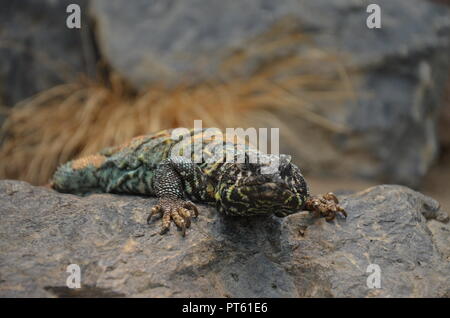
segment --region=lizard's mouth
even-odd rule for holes
[[[274,211],[274,215],[281,218],[281,217],[285,217],[291,214],[292,214],[292,212],[279,209],[279,210]]]
[[[221,196],[220,204],[231,213],[239,214],[239,211],[244,210],[246,215],[251,215],[274,214],[278,216],[285,216],[294,213],[299,210],[302,204],[302,198],[295,190],[290,183],[278,176],[253,176],[241,180],[233,186],[228,188]]]
[[[286,188],[272,183],[269,183],[260,188],[262,189],[261,190],[255,193],[258,198],[264,200],[272,200],[277,201],[289,198],[290,196],[294,195],[293,192]]]

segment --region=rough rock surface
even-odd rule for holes
[[[89,33],[89,24],[87,20],[87,1],[83,0],[43,1],[24,0],[20,1],[1,1],[0,6],[0,65],[0,105],[12,106],[16,103],[35,94],[40,91],[47,89],[59,84],[73,80],[81,73],[89,73],[94,65],[95,61],[91,51],[92,42]],[[82,29],[67,29],[66,24],[67,15],[66,7],[71,3],[80,5]]]
[[[248,1],[192,0],[150,1],[144,0],[134,1],[132,5],[119,0],[100,0],[91,3],[91,13],[97,24],[97,38],[103,54],[115,68],[135,85],[140,88],[152,81],[165,79],[170,82],[184,80],[182,75],[195,76],[208,79],[219,77],[220,65],[225,57],[235,50],[244,48],[257,36],[261,35],[279,21],[287,17],[295,18],[296,24],[306,32],[313,34],[321,45],[342,50],[352,54],[352,61],[362,65],[384,62],[388,57],[411,58],[413,54],[448,45],[449,8],[420,0],[404,1],[396,1],[382,0],[377,2],[382,9],[382,30],[371,30],[366,27],[366,8],[370,1],[339,0],[331,2],[327,0],[288,0],[276,3],[270,0],[254,0]]]
[[[91,13],[97,24],[96,37],[102,54],[116,70],[139,89],[154,81],[172,83],[189,79],[216,79],[226,76],[220,67],[228,56],[241,50],[256,51],[238,71],[248,76],[260,66],[289,56],[304,53],[306,44],[288,42],[288,48],[261,50],[253,46],[255,38],[272,44],[279,43],[285,33],[265,38],[265,34],[281,21],[289,18],[290,30],[305,32],[313,38],[318,46],[342,54],[351,69],[359,69],[358,73],[349,75],[357,94],[356,99],[341,107],[332,103],[311,106],[313,110],[334,122],[347,126],[351,130],[351,135],[324,134],[288,114],[285,121],[298,129],[299,143],[290,149],[302,163],[302,167],[318,171],[345,175],[349,174],[371,178],[382,176],[383,181],[416,187],[435,158],[438,150],[435,131],[437,109],[440,104],[442,88],[446,81],[449,63],[450,13],[449,7],[423,0],[394,1],[380,0],[382,29],[368,29],[366,25],[368,1],[340,0],[288,0],[284,1],[258,0],[247,1],[197,0],[151,1],[141,0],[130,3],[117,0],[99,0],[91,3]],[[303,153],[297,149],[309,149]],[[320,152],[320,159],[315,155]]]
[[[200,215],[184,238],[173,228],[165,237],[156,234],[160,224],[146,225],[145,220],[155,199],[142,197],[99,194],[82,197],[57,193],[44,187],[34,187],[24,182],[0,180],[0,296],[66,297],[75,296],[210,297],[297,297],[305,296],[344,297],[450,297],[450,251],[448,247],[450,228],[447,215],[440,211],[437,201],[402,186],[378,186],[341,199],[349,214],[348,220],[341,219],[328,223],[321,219],[311,219],[307,213],[298,213],[283,219],[273,218],[223,218],[214,209],[200,207]],[[66,267],[72,263],[80,265],[82,289],[74,290],[66,287]],[[366,284],[369,274],[365,271],[371,263],[381,266],[381,289],[369,289]]]

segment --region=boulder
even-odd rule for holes
[[[300,212],[285,218],[267,217],[239,218],[222,216],[214,209],[200,205],[200,214],[184,237],[172,226],[171,231],[163,236],[158,234],[159,227],[158,220],[147,226],[146,219],[155,198],[106,194],[95,194],[84,197],[58,193],[43,187],[34,187],[24,182],[0,180],[0,297],[450,297],[450,291],[450,227],[447,214],[440,210],[438,202],[406,187],[385,185],[373,187],[361,192],[341,197],[342,204],[349,214],[347,219],[339,218],[329,223],[322,219],[314,219],[306,212]],[[71,289],[66,286],[67,266],[75,263],[81,268],[81,289]],[[379,269],[380,285],[373,285],[373,268]]]
[[[138,89],[143,89],[154,82],[171,84],[219,80],[229,78],[223,67],[230,57],[249,51],[246,62],[231,74],[246,77],[268,64],[294,56],[311,56],[306,53],[318,54],[317,48],[341,57],[348,73],[344,79],[349,81],[355,95],[341,105],[333,101],[319,104],[311,103],[309,110],[337,125],[347,127],[346,133],[334,131],[322,131],[300,116],[293,117],[292,112],[284,114],[284,109],[279,110],[285,128],[294,129],[295,144],[287,144],[284,138],[281,146],[301,162],[303,168],[313,172],[362,177],[417,187],[438,153],[438,140],[435,132],[437,111],[441,103],[441,95],[448,76],[449,59],[450,11],[448,6],[422,0],[397,1],[381,0],[377,2],[381,9],[382,29],[369,29],[366,25],[368,1],[347,0],[331,1],[325,0],[289,0],[277,2],[264,0],[240,1],[203,0],[153,1],[139,0],[132,3],[115,0],[99,0],[91,3],[91,13],[96,22],[96,36],[100,51],[113,68]],[[307,34],[315,43],[298,41],[298,34]],[[320,66],[315,65],[312,72],[319,72]]]
[[[256,37],[270,35],[265,33],[284,19],[289,18],[290,31],[304,32],[315,37],[319,46],[340,50],[351,55],[352,64],[367,66],[388,63],[394,66],[393,58],[418,59],[414,55],[438,48],[448,48],[448,33],[446,29],[450,24],[447,7],[421,0],[397,1],[382,0],[378,2],[382,11],[382,28],[373,30],[366,27],[366,19],[369,15],[366,11],[369,2],[349,0],[330,1],[324,0],[288,0],[277,3],[269,0],[232,1],[206,0],[136,1],[131,4],[118,0],[100,0],[91,3],[90,12],[96,23],[96,36],[102,53],[113,67],[138,88],[144,88],[154,81],[176,83],[180,81],[197,79],[208,80],[221,78],[221,65],[228,56],[253,44]],[[267,61],[278,56],[266,56]],[[258,64],[254,59],[248,64]],[[277,52],[268,50],[267,55]],[[247,68],[248,73],[255,68]],[[260,59],[260,54],[254,57]]]
[[[0,58],[2,62],[0,66],[0,105],[12,106],[16,103],[37,93],[62,83],[74,81],[81,73],[93,75],[95,70],[96,56],[87,15],[87,0],[67,0],[59,1],[47,0],[41,1],[25,0],[23,1],[1,1],[0,6]],[[66,13],[66,7],[70,4],[78,4],[81,9],[81,29],[69,29],[66,25],[66,19],[70,13]]]

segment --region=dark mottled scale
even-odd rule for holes
[[[174,142],[170,138],[170,134],[166,133],[162,134],[160,133],[154,136],[150,136],[138,137],[132,140],[129,145],[121,148],[116,148],[114,152],[109,149],[109,156],[104,164],[96,170],[99,178],[101,188],[107,192],[155,195],[153,187],[153,178],[157,167],[160,162],[167,158],[170,145]]]

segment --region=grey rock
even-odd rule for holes
[[[34,187],[24,182],[3,180],[0,186],[0,297],[96,297],[136,297],[380,297],[450,297],[450,268],[448,244],[450,236],[450,225],[435,220],[439,214],[439,205],[435,200],[402,186],[379,186],[342,198],[341,202],[348,212],[350,217],[328,223],[321,219],[312,219],[305,211],[282,219],[274,217],[256,218],[229,218],[220,216],[214,209],[200,206],[200,215],[193,224],[184,239],[174,227],[164,236],[159,236],[157,222],[147,225],[145,220],[155,199],[142,197],[99,194],[82,197],[57,193],[44,187]],[[78,264],[81,269],[81,289],[66,288],[68,264]],[[369,264],[378,264],[381,270],[381,289],[369,289],[366,284],[369,275],[366,271]]]
[[[444,84],[447,82],[450,51],[450,11],[448,7],[427,1],[419,0],[396,1],[388,0],[377,1],[382,11],[382,29],[367,29],[366,24],[368,1],[342,0],[289,0],[276,2],[269,0],[231,1],[211,0],[132,1],[99,0],[91,3],[91,13],[97,24],[96,37],[102,54],[116,70],[138,89],[143,89],[153,82],[165,82],[170,85],[182,82],[223,79],[228,76],[221,67],[228,57],[241,50],[256,51],[236,73],[247,77],[267,63],[295,54],[304,54],[308,44],[298,45],[294,42],[285,49],[260,51],[252,45],[260,40],[270,43],[280,38],[267,36],[268,31],[287,18],[290,30],[305,32],[315,40],[315,46],[344,56],[349,70],[358,69],[357,73],[349,73],[356,92],[355,100],[344,105],[312,105],[312,110],[334,122],[348,127],[351,134],[323,133],[300,118],[292,118],[291,114],[286,115],[285,121],[288,127],[295,128],[298,144],[290,145],[282,140],[282,148],[289,148],[305,169],[321,173],[326,172],[341,175],[354,175],[417,187],[438,153],[438,140],[436,134],[436,119]]]
[[[171,0],[135,1],[131,4],[121,0],[100,0],[91,3],[91,13],[97,24],[97,38],[102,52],[114,68],[126,77],[138,88],[144,87],[153,81],[165,80],[169,82],[177,82],[189,75],[189,80],[193,80],[192,76],[207,79],[216,79],[219,75],[220,65],[225,57],[237,50],[244,48],[257,36],[262,34],[283,18],[292,17],[291,21],[305,31],[314,35],[320,45],[345,51],[352,55],[352,64],[368,65],[386,62],[389,57],[407,58],[419,52],[448,45],[449,10],[444,6],[440,6],[419,0],[405,1],[394,1],[384,0],[377,2],[382,9],[382,30],[373,30],[366,28],[366,8],[370,1],[341,0],[331,2],[326,0],[290,0],[275,2],[268,0],[232,0],[228,1],[212,0]]]
[[[89,22],[87,18],[87,0],[66,0],[60,1],[50,0],[40,1],[32,0],[16,1],[8,0],[0,2],[0,104],[10,106],[39,92],[57,85],[74,80],[82,73],[92,75],[93,68],[95,63],[95,54],[90,33]],[[81,5],[81,29],[70,29],[66,27],[66,19],[68,15],[65,8],[71,3]]]

